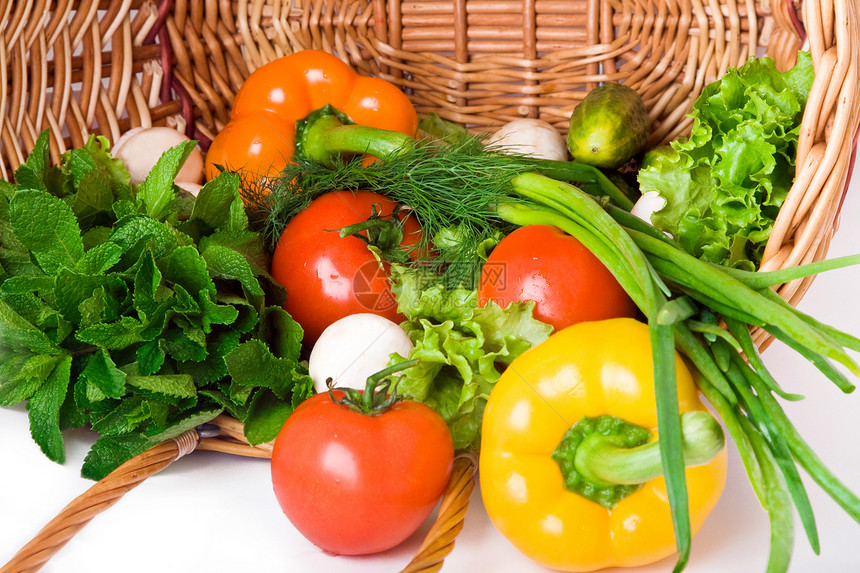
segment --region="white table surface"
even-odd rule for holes
[[[42,570],[63,573],[210,572],[395,572],[408,562],[417,549],[429,523],[398,548],[376,556],[350,558],[327,556],[300,536],[282,514],[272,493],[268,461],[197,451],[135,489],[84,528]],[[57,465],[45,458],[29,436],[27,413],[22,407],[0,409],[0,565],[5,562],[72,499],[86,490],[92,483],[79,477],[79,467],[96,434],[85,430],[70,431],[65,434],[67,457],[66,465]],[[804,401],[786,406],[791,419],[826,464],[855,491],[860,493],[860,394],[844,395],[799,356],[775,343],[763,357],[785,389],[807,395]],[[769,540],[768,521],[748,483],[734,447],[730,446],[728,483],[721,500],[694,541],[688,573],[764,572]],[[849,573],[860,570],[860,527],[810,480],[804,477],[817,518],[822,554],[814,556],[798,524],[791,572]],[[443,570],[456,573],[545,572],[517,552],[491,525],[476,488],[463,530]],[[826,322],[860,336],[860,266],[819,276],[799,307]],[[830,256],[860,253],[860,165],[856,165],[855,174],[843,211],[841,226],[831,245]],[[637,573],[671,572],[671,559],[638,569]]]

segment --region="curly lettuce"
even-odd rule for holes
[[[415,346],[408,359],[420,359],[416,366],[404,370],[397,383],[397,391],[405,397],[423,402],[438,412],[450,427],[456,449],[479,449],[482,415],[489,395],[503,368],[525,351],[546,339],[552,331],[552,327],[533,318],[534,302],[514,302],[504,309],[491,302],[485,306],[478,307],[477,291],[463,288],[446,289],[437,275],[428,271],[392,265],[393,290],[398,302],[398,310],[408,318],[402,325]],[[393,354],[392,365],[408,358]]]
[[[656,149],[647,154],[638,178],[641,192],[656,191],[667,203],[650,217],[654,226],[673,235],[685,250],[704,260],[732,267],[754,270],[758,267],[775,218],[794,180],[796,149],[803,110],[814,77],[810,53],[800,52],[795,67],[784,73],[778,72],[771,58],[751,58],[740,68],[732,68],[719,80],[707,86],[694,104],[691,116],[694,122],[689,139],[672,142],[670,147]]]

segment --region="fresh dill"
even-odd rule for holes
[[[481,264],[482,252],[513,227],[496,216],[495,205],[500,201],[523,201],[512,192],[511,180],[520,173],[545,170],[546,163],[526,156],[506,155],[487,151],[480,136],[467,136],[448,143],[438,140],[420,140],[396,154],[370,163],[360,157],[337,158],[331,167],[299,157],[283,171],[281,177],[253,195],[252,200],[260,202],[259,207],[268,211],[264,232],[271,245],[275,243],[288,222],[315,198],[327,192],[339,190],[363,190],[381,193],[410,208],[422,226],[424,233],[423,243],[416,247],[433,254],[437,271],[444,265],[446,283],[468,283],[474,276],[474,269]]]

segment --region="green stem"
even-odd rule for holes
[[[345,114],[329,105],[316,110],[297,123],[295,153],[299,156],[319,163],[328,167],[334,167],[338,158],[343,154],[366,154],[381,158],[389,157],[411,148],[416,144],[414,138],[399,132],[354,124]]]
[[[784,399],[792,401],[803,399],[802,395],[786,392],[773,377],[764,364],[751,336],[747,325],[728,317],[724,317],[727,326],[741,346],[742,351],[746,356],[750,364],[760,378],[767,386],[771,390]]]
[[[739,354],[733,354],[732,363],[727,373],[729,380],[737,390],[748,414],[768,443],[774,459],[782,473],[788,491],[792,499],[813,551],[818,554],[821,549],[815,520],[811,504],[793,458],[784,437],[777,424],[767,413],[760,398],[752,392],[751,379],[757,375]]]
[[[803,320],[780,305],[770,300],[731,276],[692,256],[673,248],[669,245],[648,235],[631,229],[628,233],[645,252],[673,263],[688,274],[696,277],[698,285],[706,296],[729,302],[731,306],[742,312],[758,318],[760,322],[777,328],[810,351],[829,357],[841,363],[856,375],[860,376],[860,368],[835,341],[826,334]]]
[[[368,376],[364,392],[351,388],[338,389],[343,393],[343,399],[338,399],[334,396],[333,389],[329,389],[329,395],[333,402],[347,407],[359,413],[367,415],[379,415],[388,410],[393,404],[402,399],[395,391],[388,392],[391,387],[391,381],[387,378],[395,373],[405,370],[418,364],[419,359],[412,359],[395,364]]]
[[[586,183],[594,183],[598,185],[602,192],[612,200],[620,208],[627,211],[633,208],[634,202],[624,193],[599,169],[593,166],[573,161],[557,161],[541,159],[532,159],[534,171],[543,175],[559,181]]]
[[[578,471],[586,478],[600,485],[625,484],[640,484],[663,475],[659,439],[637,447],[629,448],[618,446],[612,438],[597,434],[592,434],[584,439],[577,450],[574,462]],[[709,413],[702,411],[689,411],[681,415],[681,424],[684,464],[688,467],[702,465],[713,459],[724,446],[724,435],[718,422]]]

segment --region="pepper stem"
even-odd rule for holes
[[[587,479],[599,485],[632,484],[640,484],[663,475],[659,439],[631,448],[627,448],[616,445],[613,440],[604,436],[594,434],[584,439],[577,450],[574,462],[579,472]],[[724,435],[718,422],[709,413],[702,411],[690,411],[682,414],[681,423],[684,462],[687,467],[702,465],[710,461],[724,447]]]
[[[605,415],[596,417],[585,417],[571,427],[551,456],[559,465],[566,489],[611,509],[622,499],[636,491],[642,484],[663,474],[659,440],[651,440],[651,431],[614,416]],[[724,437],[721,426],[711,415],[703,411],[689,411],[681,415],[681,428],[685,466],[689,467],[708,463],[724,446]]]
[[[381,158],[393,155],[414,145],[415,141],[412,137],[399,132],[355,124],[347,115],[329,104],[312,112],[297,123],[295,152],[297,156],[320,163],[329,167],[334,167],[337,158],[344,154],[365,154]]]

